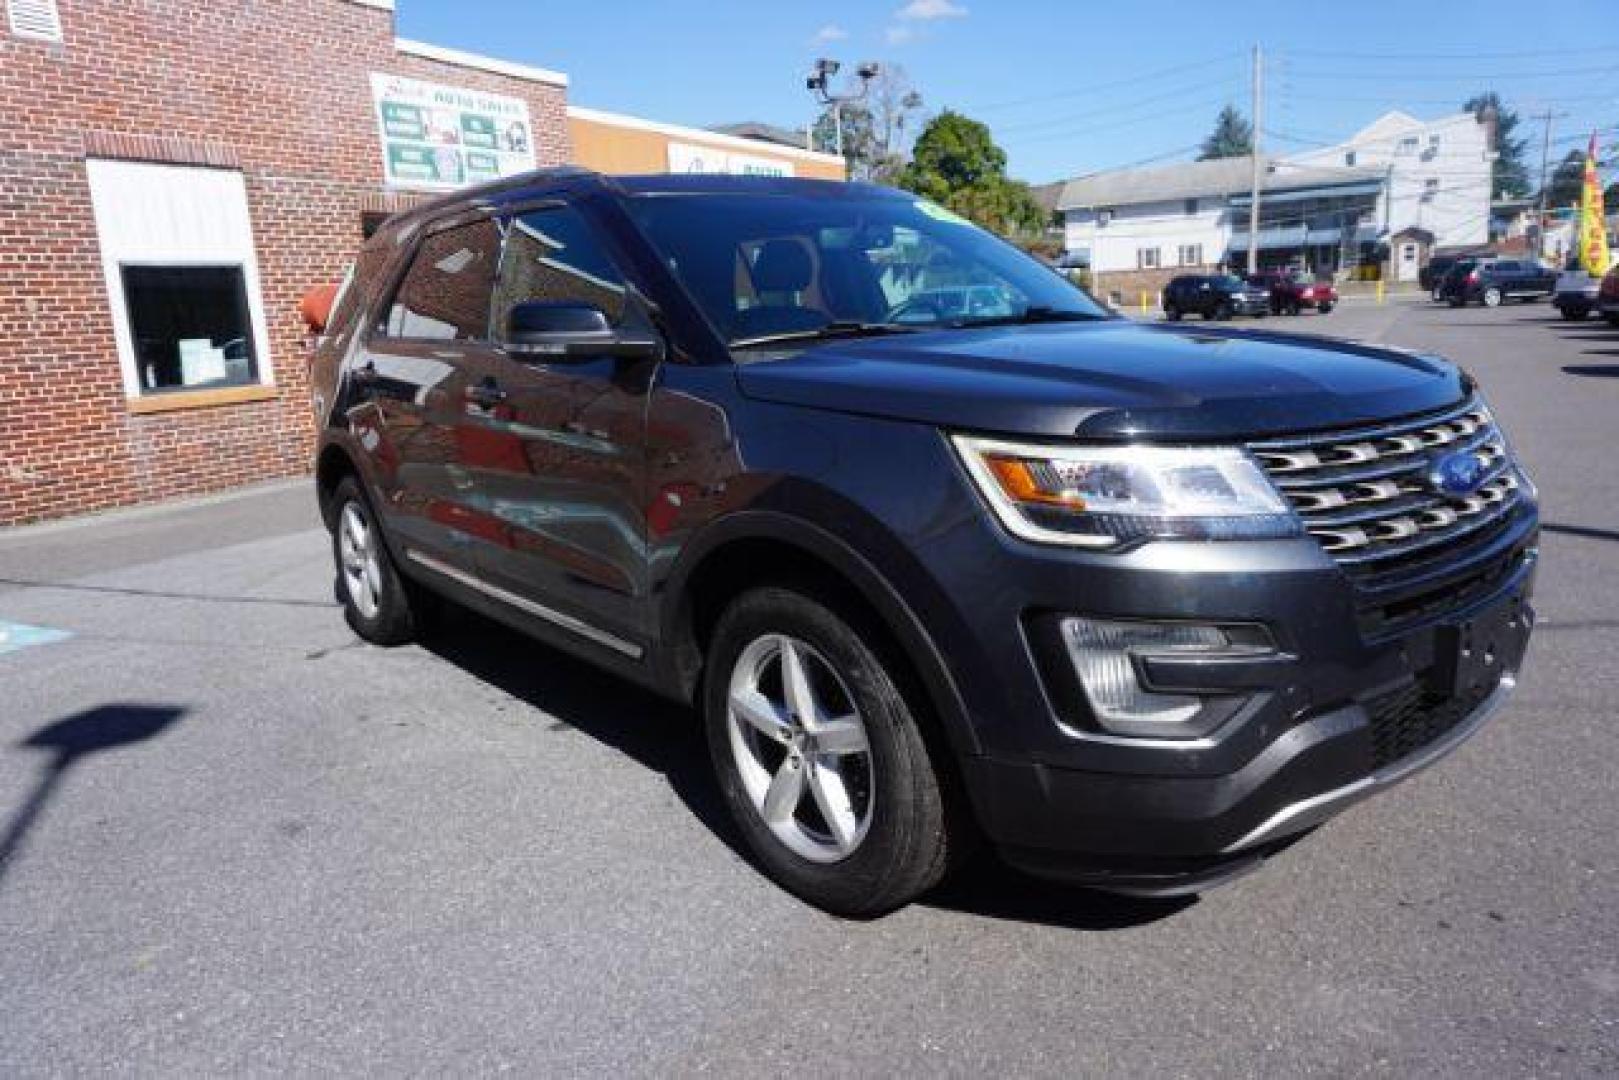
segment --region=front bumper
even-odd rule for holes
[[[1244,545],[1153,545],[1116,559],[1112,572],[1049,575],[1039,597],[1004,589],[997,602],[983,597],[980,624],[1000,604],[1024,606],[1024,652],[1035,668],[1045,707],[966,763],[966,778],[985,832],[1007,860],[1031,872],[1123,892],[1162,895],[1195,892],[1246,871],[1331,816],[1442,759],[1475,734],[1508,698],[1534,622],[1530,600],[1538,557],[1535,514],[1531,506],[1497,540],[1473,553],[1479,563],[1501,568],[1467,589],[1463,601],[1390,624],[1368,619],[1339,570],[1309,542],[1257,546],[1246,560],[1236,554]],[[1162,690],[1233,690],[1234,712],[1205,736],[1186,740],[1125,739],[1088,728],[1071,705],[1078,683],[1062,677],[1064,658],[1042,647],[1039,618],[1029,619],[1027,608],[1054,606],[1098,617],[1262,622],[1276,635],[1281,654],[1204,673],[1164,670]],[[1503,661],[1461,692],[1453,680],[1457,643],[1476,626],[1490,626],[1488,645]]]

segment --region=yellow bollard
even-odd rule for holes
[[[1149,311],[1148,302],[1148,291],[1142,290],[1140,294],[1140,310],[1142,315],[1147,315]]]
[[[1379,279],[1377,283],[1376,292],[1376,302],[1380,305],[1384,303],[1386,286],[1383,280]]]

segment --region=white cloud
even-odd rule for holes
[[[966,7],[951,0],[912,0],[895,13],[895,18],[906,21],[923,22],[966,17],[969,11]]]
[[[827,24],[818,29],[810,40],[811,45],[823,45],[848,38],[849,32],[837,24]]]
[[[907,43],[917,38],[917,28],[911,25],[898,24],[887,27],[885,33],[885,39],[889,45],[899,45]]]

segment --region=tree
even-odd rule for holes
[[[1253,125],[1232,105],[1228,104],[1218,114],[1213,131],[1203,142],[1197,160],[1205,160],[1244,156],[1253,153]]]
[[[841,105],[845,158],[851,178],[891,184],[906,163],[907,131],[923,106],[923,98],[912,86],[903,67],[896,65],[885,65],[877,76],[869,80],[866,99]],[[830,106],[825,109],[812,128],[813,145],[824,152],[836,153],[836,123]]]
[[[1515,135],[1521,121],[1515,111],[1502,106],[1499,96],[1495,91],[1486,91],[1467,100],[1463,106],[1464,110],[1471,113],[1482,123],[1487,122],[1487,112],[1493,111],[1495,126],[1495,158],[1492,169],[1492,198],[1515,198],[1527,195],[1530,190],[1529,175],[1524,156],[1527,141]]]
[[[1580,204],[1583,188],[1585,153],[1579,150],[1570,150],[1556,166],[1546,184],[1545,205],[1550,209]]]
[[[1608,186],[1604,191],[1604,208],[1607,213],[1619,212],[1619,180]]]
[[[987,125],[947,109],[926,124],[915,143],[912,160],[899,174],[898,184],[989,229],[1008,236],[1028,236],[1042,231],[1046,216],[1027,184],[1006,176],[1006,154],[994,142]]]

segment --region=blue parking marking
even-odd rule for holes
[[[73,636],[70,632],[53,628],[0,621],[0,655],[25,649],[33,646],[49,644],[62,641]]]

